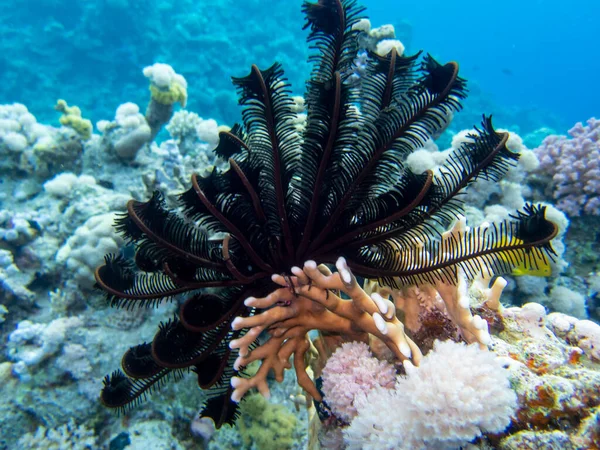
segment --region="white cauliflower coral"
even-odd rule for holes
[[[94,283],[94,269],[102,263],[105,254],[117,252],[123,241],[113,227],[115,213],[108,213],[94,216],[90,218],[80,227],[74,233],[56,255],[57,262],[66,264],[67,268],[73,271],[73,277],[81,288],[91,288]]]

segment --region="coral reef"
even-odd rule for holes
[[[77,426],[73,419],[70,422],[55,429],[48,429],[43,426],[39,427],[35,433],[30,433],[26,434],[19,440],[18,445],[20,449],[29,450],[33,450],[42,448],[50,450],[93,450],[97,448],[97,439],[92,430],[88,430],[84,425]]]
[[[547,314],[540,304],[530,303],[520,307],[501,309],[496,312],[498,320],[493,328],[490,352],[485,352],[472,345],[468,347],[449,341],[437,343],[418,368],[407,365],[406,376],[400,375],[395,388],[372,387],[358,393],[353,400],[359,413],[349,426],[344,426],[339,448],[389,449],[406,448],[457,448],[471,442],[469,448],[527,449],[552,447],[559,444],[565,448],[596,448],[600,443],[598,412],[600,401],[595,393],[600,385],[600,366],[597,353],[600,326],[590,321],[581,321],[561,313]],[[328,442],[340,423],[330,422],[318,431],[322,443]]]
[[[162,126],[168,122],[173,114],[173,104],[180,103],[182,107],[186,107],[187,97],[187,82],[183,76],[175,72],[172,67],[166,64],[156,63],[143,69],[143,73],[150,81],[151,100],[146,111],[145,118],[150,128],[151,132],[150,139],[154,139],[160,130]]]
[[[202,151],[212,150],[219,144],[219,131],[230,131],[226,128],[220,128],[214,119],[203,119],[195,113],[184,110],[182,110],[175,113],[166,128],[172,138],[176,140],[182,154],[193,154]],[[205,143],[204,149],[202,143]]]
[[[239,401],[252,387],[269,396],[267,376],[272,369],[280,382],[292,356],[299,384],[315,400],[323,399],[312,379],[307,363],[312,344],[309,332],[327,333],[317,357],[326,360],[335,340],[379,340],[399,363],[420,365],[424,349],[408,335],[429,322],[417,312],[438,307],[447,321],[439,330],[485,348],[491,341],[486,320],[471,311],[467,279],[481,283],[481,298],[496,307],[505,282],[499,277],[489,289],[482,283],[499,274],[515,271],[546,274],[555,251],[551,245],[560,228],[545,217],[546,207],[528,204],[504,221],[469,229],[464,221],[459,194],[482,179],[498,181],[519,158],[519,146],[508,132],[497,132],[487,116],[480,127],[462,138],[435,171],[414,172],[403,160],[444,129],[466,95],[465,81],[459,77],[456,63],[440,64],[431,57],[402,56],[397,44],[386,45],[387,54],[370,53],[367,69],[358,88],[347,79],[357,57],[362,9],[353,2],[322,2],[303,5],[314,53],[310,59],[315,65],[308,85],[305,126],[298,127],[299,103],[294,101],[279,63],[263,71],[253,64],[249,75],[233,79],[240,95],[243,123],[221,132],[214,153],[229,165],[192,175],[192,187],[174,199],[155,191],[149,201],[129,200],[126,213],[117,220],[116,228],[135,248],[134,255],[124,250],[105,256],[105,263],[96,269],[94,278],[112,306],[126,308],[155,306],[189,292],[176,317],[161,323],[153,341],[130,348],[122,358],[122,369],[105,376],[101,399],[105,406],[125,410],[167,380],[177,379],[183,369],[196,373],[198,385],[209,393],[201,417],[212,417],[217,428],[235,422]],[[158,64],[144,70],[151,79],[152,104],[170,107],[174,101],[185,101],[185,83],[172,69]],[[257,360],[261,363],[257,373],[247,373],[244,368]],[[314,260],[337,266],[336,274],[318,265]],[[419,337],[431,346],[434,335],[426,332]],[[396,307],[406,314],[406,326],[396,315]],[[363,289],[355,276],[367,279]],[[259,340],[266,329],[270,337]]]
[[[102,134],[107,146],[117,154],[121,159],[130,160],[134,158],[141,147],[152,140],[152,132],[144,116],[139,113],[139,107],[132,103],[126,103],[119,106],[116,112],[114,121],[110,122],[106,121],[102,121],[98,122],[97,127]]]
[[[65,127],[58,129],[40,124],[24,105],[15,103],[11,105],[0,105],[0,154],[2,158],[0,165],[0,170],[4,173],[20,173],[38,178],[45,178],[62,170],[70,168],[76,168],[83,148],[80,136],[74,129]],[[91,132],[91,123],[89,129],[84,126],[84,136]]]
[[[29,321],[23,321],[19,323],[16,330],[10,334],[8,344],[8,355],[15,363],[12,368],[13,372],[21,378],[27,379],[31,376],[29,372],[31,367],[37,365],[54,354],[61,349],[62,345],[66,339],[69,330],[83,325],[82,319],[76,317],[57,319],[48,324],[36,324]]]
[[[7,20],[4,44],[6,69],[1,89],[14,104],[0,105],[0,336],[4,345],[0,368],[0,448],[130,449],[333,448],[374,445],[383,448],[598,448],[600,337],[599,265],[596,248],[597,221],[583,208],[579,217],[567,217],[553,206],[554,197],[538,167],[542,154],[529,150],[549,129],[526,134],[541,118],[509,121],[501,110],[507,130],[494,127],[487,116],[479,128],[457,131],[472,126],[473,108],[455,118],[467,90],[455,63],[439,64],[429,56],[413,54],[401,25],[373,27],[353,1],[320,0],[303,4],[314,66],[304,97],[291,89],[307,71],[301,36],[285,30],[295,20],[286,1],[264,14],[264,2],[250,0],[235,7],[257,15],[223,25],[219,6],[182,1],[176,10],[164,2],[155,8],[135,0],[65,5],[43,0],[37,6],[55,18],[23,28]],[[8,48],[18,40],[57,68],[32,71]],[[250,75],[234,79],[242,105],[242,124],[227,126],[236,98],[229,88],[229,72],[240,74],[253,53]],[[573,138],[552,141],[561,148],[595,141],[596,122],[576,127]],[[80,107],[59,100],[60,119],[51,106],[59,95]],[[125,413],[118,417],[97,400],[103,385],[102,402]],[[278,31],[266,39],[256,37],[276,23]],[[40,48],[41,36],[54,41],[52,51]],[[476,85],[469,85],[476,105],[483,105]],[[593,156],[581,169],[594,176]],[[79,61],[65,72],[59,59]],[[123,353],[123,373],[111,372]],[[284,63],[265,69],[274,57]],[[194,383],[173,383],[191,375]],[[91,82],[88,70],[103,77]],[[133,14],[140,20],[120,22]]]
[[[69,106],[64,99],[59,99],[55,107],[56,110],[62,113],[62,114],[59,120],[63,126],[73,129],[83,140],[87,140],[91,137],[92,131],[92,124],[90,120],[83,118],[80,108],[76,106]]]
[[[148,334],[145,328],[153,315],[149,310],[125,311],[108,315],[102,296],[92,289],[94,268],[100,263],[105,252],[116,250],[122,242],[112,227],[115,212],[122,212],[129,195],[144,196],[152,189],[157,172],[161,170],[160,181],[167,188],[182,189],[173,176],[178,172],[185,176],[207,164],[208,158],[202,154],[207,144],[199,141],[194,162],[183,156],[174,141],[165,142],[162,150],[157,144],[146,142],[132,160],[117,155],[111,140],[116,143],[131,130],[132,116],[142,127],[146,119],[140,114],[127,116],[108,137],[92,134],[86,141],[70,127],[55,128],[39,124],[23,105],[0,106],[4,128],[15,134],[0,142],[0,152],[4,152],[0,198],[0,313],[5,360],[1,369],[3,404],[1,408],[0,448],[40,448],[39,440],[45,440],[44,448],[72,448],[108,448],[111,441],[117,446],[121,435],[129,438],[130,448],[148,448],[149,442],[161,449],[177,440],[186,441],[187,432],[173,424],[192,418],[203,398],[195,398],[189,405],[181,402],[173,408],[167,398],[133,419],[131,429],[101,410],[96,396],[102,381],[93,374],[110,370],[105,364],[112,358],[111,354],[136,333]],[[73,416],[89,427],[86,435],[81,434],[68,422]],[[150,426],[147,419],[160,409],[160,419]],[[12,139],[24,145],[9,149]],[[72,443],[67,435],[72,432],[78,442]],[[136,109],[129,104],[123,112],[130,113]],[[113,336],[117,343],[107,343],[106,336]],[[98,426],[98,435],[89,429]],[[148,179],[148,186],[139,181]]]
[[[543,306],[531,303],[519,308],[509,308],[501,312],[504,328],[494,341],[492,348],[495,353],[503,357],[510,373],[511,385],[518,397],[518,408],[509,433],[497,444],[500,449],[533,448],[559,442],[566,448],[596,448],[600,443],[597,424],[597,417],[600,400],[595,393],[600,386],[600,369],[597,358],[589,345],[577,346],[579,338],[588,339],[598,339],[599,326],[587,328],[585,324],[589,321],[581,321],[565,315],[556,313],[547,316]],[[568,337],[571,324],[580,322],[584,336],[578,336],[577,332],[571,331],[573,338]],[[493,442],[497,442],[498,437],[493,437]]]
[[[403,160],[447,126],[447,118],[460,109],[466,91],[456,63],[440,64],[430,57],[402,56],[393,44],[385,56],[373,53],[359,89],[346,79],[357,56],[362,9],[353,2],[304,3],[314,66],[306,95],[307,113],[305,128],[298,130],[294,102],[279,63],[263,71],[253,64],[249,75],[233,79],[240,96],[243,123],[221,132],[215,154],[229,163],[227,169],[214,168],[192,176],[192,187],[175,200],[181,214],[169,207],[173,201],[156,191],[148,201],[130,200],[115,228],[136,247],[133,259],[123,252],[107,256],[95,273],[97,285],[106,292],[108,302],[115,307],[153,306],[184,293],[190,292],[177,317],[161,324],[152,342],[133,347],[123,356],[122,369],[106,376],[100,400],[107,406],[122,409],[138,402],[146,392],[185,368],[195,373],[210,397],[201,415],[213,418],[217,427],[234,422],[239,400],[253,387],[268,396],[267,374],[272,368],[280,381],[292,355],[299,383],[314,399],[322,399],[307,371],[305,356],[311,344],[307,334],[313,329],[341,337],[363,339],[370,334],[382,341],[399,361],[411,360],[417,365],[423,356],[384,297],[370,298],[357,283],[352,273],[392,288],[417,286],[432,297],[436,290],[465,341],[488,345],[489,336],[485,319],[471,313],[464,289],[464,278],[488,277],[520,269],[526,272],[546,268],[554,252],[550,243],[559,228],[545,218],[545,207],[528,204],[505,221],[468,230],[464,224],[442,233],[461,213],[460,193],[480,179],[498,181],[520,156],[508,147],[509,133],[496,131],[486,116],[481,127],[469,135],[436,171],[413,172]],[[161,65],[145,70],[155,86],[152,102],[166,106],[180,100],[181,79]],[[326,277],[317,267],[315,260],[337,266],[339,272]],[[256,360],[263,363],[256,374],[247,376],[243,368]],[[264,344],[256,341],[266,328],[272,335]],[[341,290],[353,300],[345,301],[328,291]],[[285,280],[292,275],[298,279],[297,290]]]
[[[13,254],[7,250],[0,250],[0,282],[3,292],[6,297],[12,296],[21,301],[32,302],[35,297],[34,293],[30,291],[27,287],[33,280],[33,275],[29,273],[25,273],[14,263]]]

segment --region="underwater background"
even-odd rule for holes
[[[3,58],[0,62],[3,78],[0,93],[5,102],[23,102],[42,123],[56,118],[50,107],[56,98],[73,99],[94,123],[109,116],[124,99],[140,104],[144,101],[140,68],[155,62],[168,62],[190,82],[189,109],[220,122],[231,123],[240,117],[235,92],[231,87],[230,76],[243,76],[254,62],[262,67],[277,61],[282,63],[295,92],[301,95],[308,72],[307,51],[298,2],[280,2],[268,14],[262,1],[227,2],[114,0],[77,2],[50,0],[29,0],[21,2],[5,1],[0,5]],[[586,0],[571,9],[553,0],[542,0],[526,3],[509,0],[498,6],[483,7],[476,2],[462,1],[458,4],[429,0],[421,2],[400,2],[364,1],[373,23],[394,25],[397,36],[411,54],[423,49],[439,59],[459,61],[463,75],[470,81],[471,94],[456,130],[478,123],[481,112],[494,113],[500,126],[518,126],[520,134],[526,136],[543,126],[562,133],[576,122],[594,116],[600,97],[596,84],[600,62],[594,57],[598,38],[597,24],[600,8],[596,1]]]
[[[103,377],[115,369],[128,346],[152,339],[156,325],[176,312],[172,304],[132,311],[107,307],[103,294],[94,288],[94,271],[107,253],[117,252],[125,242],[111,227],[117,214],[124,212],[128,199],[147,200],[155,189],[176,193],[189,189],[189,176],[217,163],[212,152],[219,139],[218,133],[242,119],[231,76],[247,76],[253,63],[262,69],[281,62],[294,96],[303,96],[311,68],[300,0],[268,2],[256,0],[5,0],[0,3],[0,296],[0,449],[165,449],[224,448],[285,449],[309,447],[309,412],[292,370],[281,384],[271,380],[271,403],[255,393],[241,405],[239,426],[218,429],[197,417],[205,399],[193,380],[171,383],[123,416],[103,408],[98,399]],[[511,145],[524,156],[501,183],[478,184],[464,197],[468,226],[503,220],[529,200],[549,204],[560,229],[551,273],[510,273],[501,303],[516,309],[505,317],[507,331],[497,352],[521,362],[510,383],[519,398],[519,409],[504,440],[478,436],[468,448],[600,448],[600,434],[600,125],[599,52],[600,3],[588,0],[572,5],[554,0],[477,2],[362,0],[373,30],[387,24],[394,26],[371,34],[369,42],[400,40],[408,56],[423,50],[441,62],[458,61],[461,76],[468,80],[469,96],[444,130],[420,150],[420,170],[436,168],[485,114],[493,114],[495,127],[511,132]],[[172,107],[161,121],[146,124],[143,114],[150,100]],[[169,98],[159,97],[166,76]],[[320,445],[324,448],[344,448],[339,442]],[[543,309],[522,309],[526,304],[541,304]],[[542,322],[545,334],[529,330]],[[458,448],[454,441],[438,448]]]

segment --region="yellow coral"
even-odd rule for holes
[[[184,107],[186,106],[187,98],[187,91],[186,87],[176,82],[170,84],[169,88],[165,90],[160,88],[153,84],[150,85],[151,98],[155,101],[161,104],[166,105],[171,105],[178,102]]]
[[[80,108],[76,106],[69,106],[65,100],[59,99],[54,109],[63,113],[59,120],[61,124],[74,130],[83,140],[87,140],[91,137],[93,128],[91,121],[82,117]]]

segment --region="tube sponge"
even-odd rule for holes
[[[467,345],[450,341],[436,341],[434,348],[422,361],[418,369],[409,363],[405,365],[407,376],[398,378],[395,389],[391,390],[379,388],[357,398],[354,404],[359,414],[343,433],[349,449],[409,449],[414,450],[458,448],[486,432],[496,433],[502,431],[508,426],[517,406],[517,396],[510,387],[508,373],[503,367],[501,360],[493,353],[482,350],[476,345]]]

